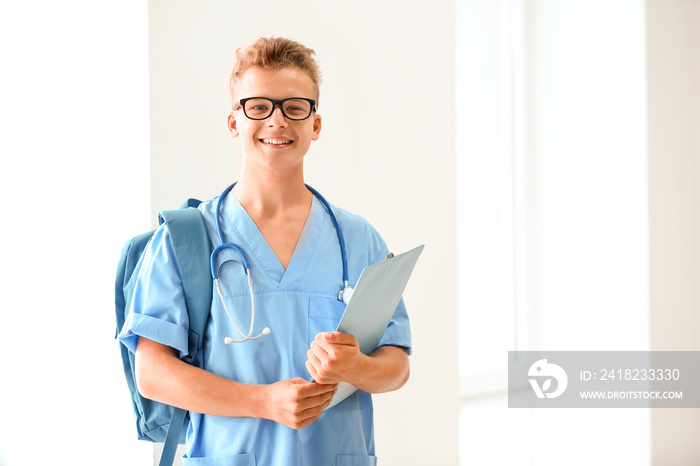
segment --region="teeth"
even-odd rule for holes
[[[293,141],[289,140],[273,139],[262,139],[262,142],[267,144],[282,145],[289,144]]]

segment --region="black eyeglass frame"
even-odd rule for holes
[[[265,120],[269,118],[274,111],[275,107],[279,105],[281,111],[285,118],[295,121],[302,121],[308,119],[315,110],[316,112],[316,100],[302,97],[293,97],[280,100],[271,99],[266,97],[250,97],[248,98],[240,99],[239,104],[239,108],[242,108],[245,115],[248,119],[255,120]],[[261,118],[253,118],[248,115],[245,108],[245,102],[256,99],[263,99],[272,103],[272,106],[268,115]],[[309,103],[311,107],[308,115],[303,118],[293,118],[287,115],[284,109],[283,103],[290,100],[303,100]]]

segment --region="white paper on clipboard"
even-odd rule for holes
[[[354,335],[358,342],[362,353],[369,354],[376,349],[389,324],[399,302],[418,259],[423,250],[424,244],[413,249],[364,268],[355,287],[352,297],[344,312],[338,325],[337,331]],[[352,385],[344,382],[339,384],[338,390],[327,409],[338,404],[358,389]]]

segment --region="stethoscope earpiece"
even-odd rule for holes
[[[261,333],[254,337],[250,337],[250,335],[246,336],[244,339],[240,340],[235,340],[227,336],[224,340],[225,344],[237,343],[241,343],[246,341],[258,339],[260,337],[264,335],[269,335],[271,332],[269,328],[270,327],[265,327]]]

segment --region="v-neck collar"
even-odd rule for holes
[[[239,237],[245,245],[244,250],[253,256],[248,258],[252,270],[257,265],[276,289],[295,289],[300,285],[309,263],[316,248],[325,219],[323,206],[317,198],[313,196],[311,207],[301,234],[286,271],[256,224],[234,195],[230,192],[225,199],[223,209],[226,218],[238,233]]]

